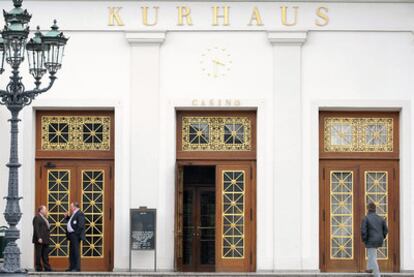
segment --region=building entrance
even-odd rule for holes
[[[178,136],[180,143],[177,143],[176,200],[175,253],[176,267],[177,271],[220,272],[247,272],[255,270],[256,224],[255,213],[256,189],[255,174],[256,170],[255,153],[255,113],[251,112],[228,113],[220,112],[197,113],[185,112],[178,114]]]
[[[85,216],[85,230],[86,240],[81,243],[81,270],[86,271],[111,271],[113,267],[112,257],[113,241],[113,197],[114,193],[113,128],[113,112],[60,112],[46,111],[37,113],[36,186],[36,206],[45,205],[49,211],[48,220],[51,226],[50,247],[50,260],[53,270],[63,270],[68,269],[69,243],[66,237],[66,222],[63,215],[69,210],[70,202],[78,202]]]
[[[399,270],[399,202],[398,113],[343,113],[323,112],[321,116],[321,127],[320,170],[320,236],[321,270],[330,272],[337,271],[362,272],[366,269],[367,259],[367,254],[361,238],[361,221],[367,212],[366,207],[371,202],[377,206],[377,214],[385,218],[389,228],[389,233],[382,246],[377,251],[380,269],[385,272],[394,272]]]

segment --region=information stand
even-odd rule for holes
[[[157,268],[157,264],[156,260],[157,258],[156,245],[156,209],[149,209],[146,207],[141,207],[138,209],[130,209],[130,242],[129,265],[129,271],[131,271],[132,263],[132,251],[154,251],[154,272]]]

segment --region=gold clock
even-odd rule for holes
[[[227,75],[231,68],[232,63],[231,56],[225,48],[216,47],[207,48],[202,54],[200,62],[202,71],[209,77],[214,78],[224,77]]]

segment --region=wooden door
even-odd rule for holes
[[[372,202],[376,204],[377,208],[377,214],[385,218],[387,222],[389,233],[382,247],[377,250],[378,261],[381,271],[386,272],[393,272],[398,271],[397,260],[399,250],[398,247],[399,243],[398,204],[398,162],[379,161],[360,164],[360,183],[364,194],[360,198],[360,209],[359,213],[362,218],[366,213],[366,207],[368,203]],[[366,267],[367,258],[365,249],[362,243],[360,252],[362,253],[360,262],[361,266],[360,271],[363,271]]]
[[[205,272],[214,271],[215,269],[215,188],[203,187],[193,187],[185,188],[184,193],[183,216],[183,271]]]
[[[68,211],[70,203],[75,201],[79,203],[81,208],[85,215],[86,223],[86,239],[81,246],[81,269],[87,271],[112,271],[113,226],[112,217],[113,196],[112,161],[74,161],[51,160],[49,161],[37,161],[36,205],[47,205],[49,212],[48,219],[51,225],[50,259],[53,270],[63,270],[68,268],[69,245],[66,236],[66,224],[64,220],[64,213]]]
[[[386,219],[390,230],[388,237],[385,241],[384,246],[378,249],[378,255],[381,271],[388,272],[398,271],[398,236],[399,232],[398,221],[398,163],[393,161],[377,161],[350,160],[346,161],[321,161],[321,196],[320,201],[321,229],[321,245],[322,267],[323,271],[363,272],[366,268],[366,251],[360,235],[360,224],[366,213],[366,207],[369,202],[374,202],[377,206],[377,213]]]
[[[321,198],[321,218],[322,216],[321,237],[323,242],[321,246],[322,254],[322,260],[326,271],[343,271],[354,272],[358,271],[358,260],[360,248],[358,243],[359,236],[357,231],[359,219],[357,217],[357,205],[358,201],[355,200],[358,194],[359,186],[355,183],[358,179],[358,168],[354,164],[345,162],[330,162],[322,165],[321,166],[322,173],[321,188],[322,193]]]
[[[252,175],[252,167],[248,164],[233,164],[229,165],[218,165],[216,168],[216,263],[216,271],[221,272],[245,272],[253,270],[253,230]]]

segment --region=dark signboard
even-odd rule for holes
[[[130,236],[130,244],[131,250],[135,251],[144,250],[155,250],[156,244],[156,209],[138,208],[140,209],[131,209],[130,214],[131,229]]]

